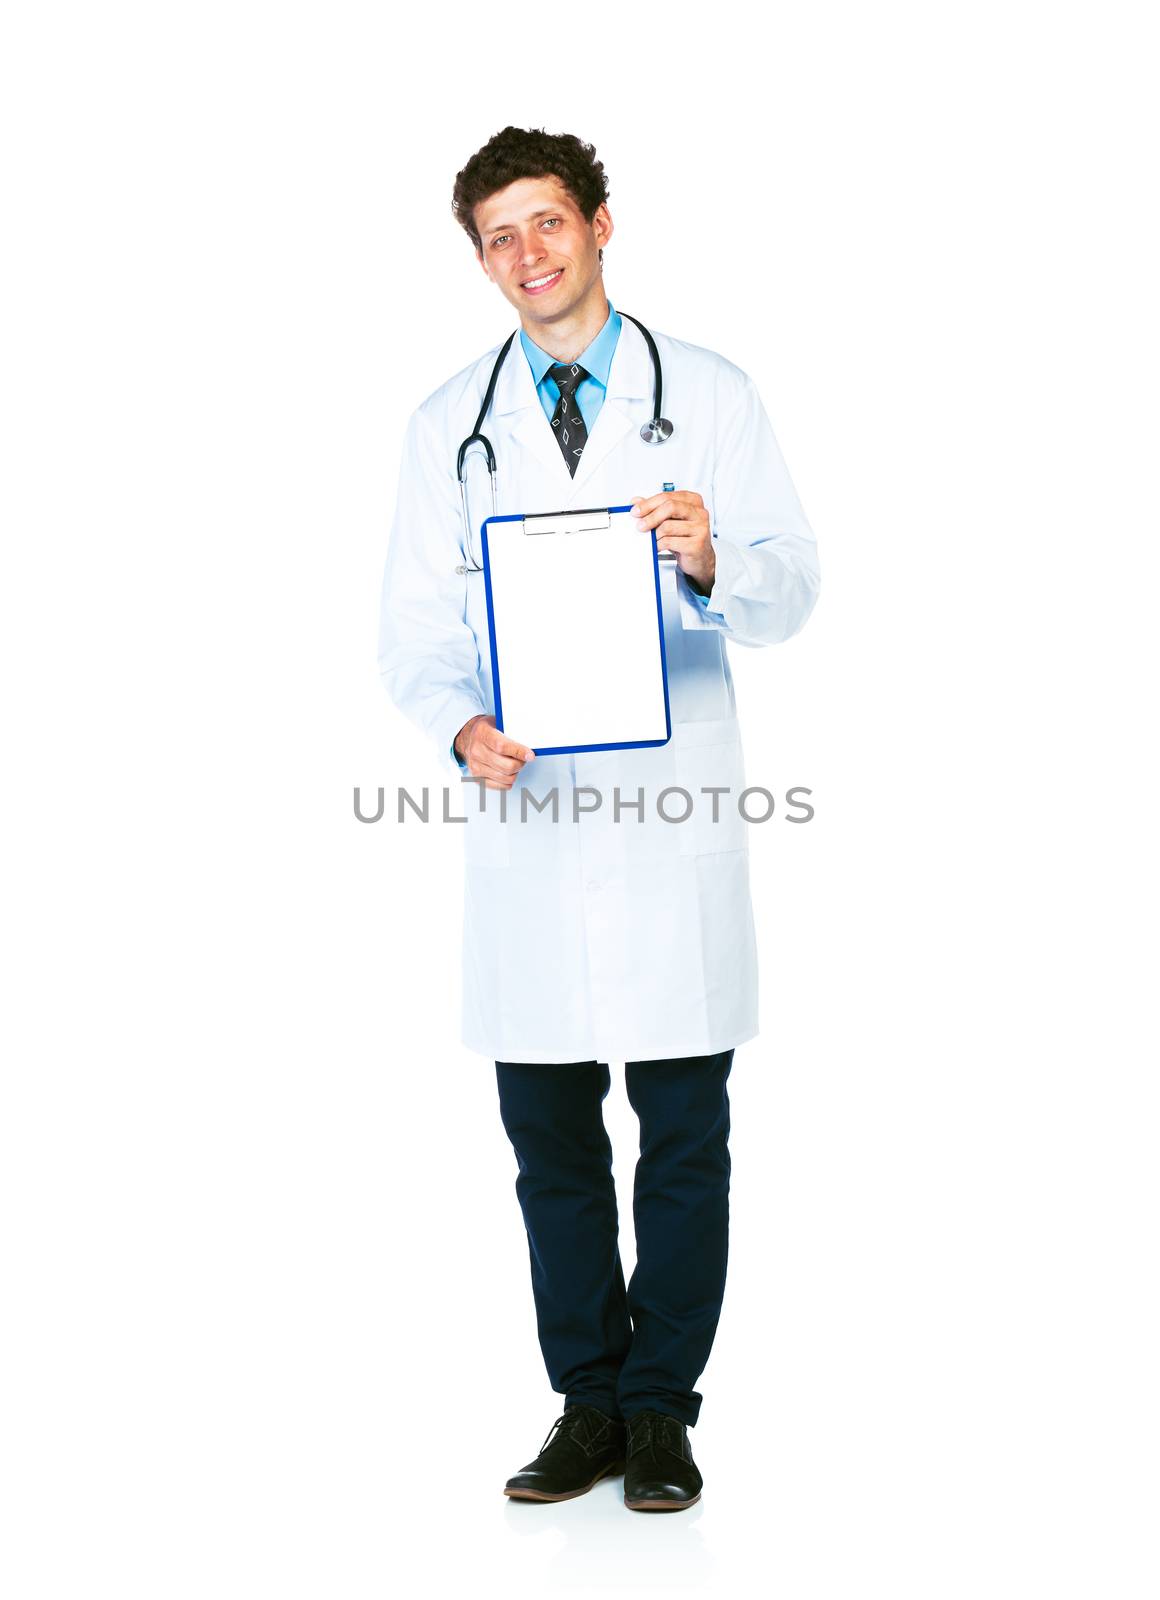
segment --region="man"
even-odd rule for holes
[[[614,234],[603,165],[577,137],[505,127],[457,175],[452,206],[484,272],[518,314],[519,338],[473,362],[420,405],[409,425],[384,586],[379,667],[391,698],[430,738],[446,770],[470,785],[464,841],[463,1043],[495,1060],[500,1113],[518,1161],[516,1188],[527,1232],[539,1339],[552,1386],[566,1401],[538,1455],[505,1485],[513,1499],[564,1500],[623,1470],[625,1504],[637,1510],[679,1510],[696,1503],[703,1485],[687,1439],[703,1398],[694,1388],[714,1341],[725,1282],[730,1164],[728,1079],[735,1047],[757,1034],[757,977],[742,795],[745,777],[726,642],[753,647],[785,640],[803,627],[819,591],[815,545],[755,388],[744,372],[714,353],[654,333],[672,438],[652,444],[656,371],[643,327],[611,307],[603,283],[603,254]],[[666,745],[535,755],[513,729],[497,730],[477,512],[462,516],[456,467],[460,443],[473,433],[494,372],[496,385],[480,427],[494,449],[501,515],[629,504],[674,563],[663,565],[660,594],[673,733]],[[626,1288],[618,1248],[617,1206],[601,1106],[610,1086],[608,1060],[624,1060],[626,1089],[642,1130],[633,1197],[638,1263]],[[751,267],[722,242],[715,259],[720,281]],[[591,594],[593,652],[601,649],[601,588]],[[691,812],[662,805],[674,794],[694,801]]]

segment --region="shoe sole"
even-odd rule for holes
[[[625,1495],[624,1502],[628,1508],[640,1511],[675,1511],[685,1509],[698,1502],[701,1498],[700,1491],[694,1497],[683,1501],[668,1501],[653,1499],[632,1499]]]
[[[605,1478],[622,1474],[625,1469],[625,1462],[619,1461],[611,1464],[600,1472],[591,1482],[581,1488],[557,1494],[552,1494],[532,1489],[505,1487],[504,1494],[511,1498],[542,1502],[557,1502],[580,1496],[590,1491],[599,1482]]]

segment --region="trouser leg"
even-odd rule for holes
[[[633,1325],[633,1343],[617,1384],[621,1414],[647,1408],[669,1413],[690,1426],[696,1423],[702,1398],[693,1386],[707,1363],[722,1307],[727,1264],[730,1178],[728,1080],[734,1050],[715,1055],[625,1064],[627,1095],[640,1121],[640,1154],[633,1193],[638,1262],[628,1285],[628,1303]]]
[[[566,1404],[583,1402],[618,1417],[617,1377],[631,1342],[625,1283],[619,1251],[617,1206],[612,1171],[612,1150],[603,1121],[602,1103],[611,1085],[607,1064],[588,1062],[559,1065],[496,1062],[501,1116],[518,1161],[516,1190],[526,1228],[539,1339],[552,1389],[564,1395]]]

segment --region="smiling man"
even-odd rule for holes
[[[415,412],[408,427],[383,591],[379,668],[389,695],[428,736],[445,769],[479,792],[465,828],[462,1042],[495,1062],[500,1115],[515,1152],[540,1345],[551,1385],[566,1401],[537,1456],[506,1482],[510,1498],[549,1502],[583,1494],[603,1477],[624,1472],[624,1502],[634,1510],[682,1510],[699,1500],[703,1483],[687,1438],[703,1400],[695,1388],[714,1340],[725,1286],[729,1209],[729,1080],[735,1048],[757,1036],[757,971],[745,825],[737,803],[746,779],[727,647],[779,644],[804,626],[820,585],[815,544],[753,382],[723,356],[650,330],[608,300],[603,259],[614,232],[603,165],[578,137],[507,127],[472,156],[454,181],[453,209],[483,271],[517,313],[519,331],[439,387]],[[500,513],[544,513],[630,503],[662,553],[661,601],[673,737],[664,745],[539,755],[496,723],[486,599],[477,557],[486,448],[494,450]],[[624,1062],[626,1092],[641,1125],[633,1204],[638,1259],[626,1287],[618,1246],[618,1210],[601,1105],[611,1086],[609,1062]],[[506,816],[485,794],[521,789],[523,802],[557,790],[559,810],[526,805]],[[698,804],[677,824],[651,803],[662,790],[684,790]],[[601,649],[603,586],[591,592],[591,650]],[[658,373],[672,430],[655,426]],[[462,441],[483,432],[464,455],[470,490],[456,481]]]

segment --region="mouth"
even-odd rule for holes
[[[520,285],[526,294],[540,294],[553,287],[560,278],[564,269],[562,268],[536,278],[524,282]]]

